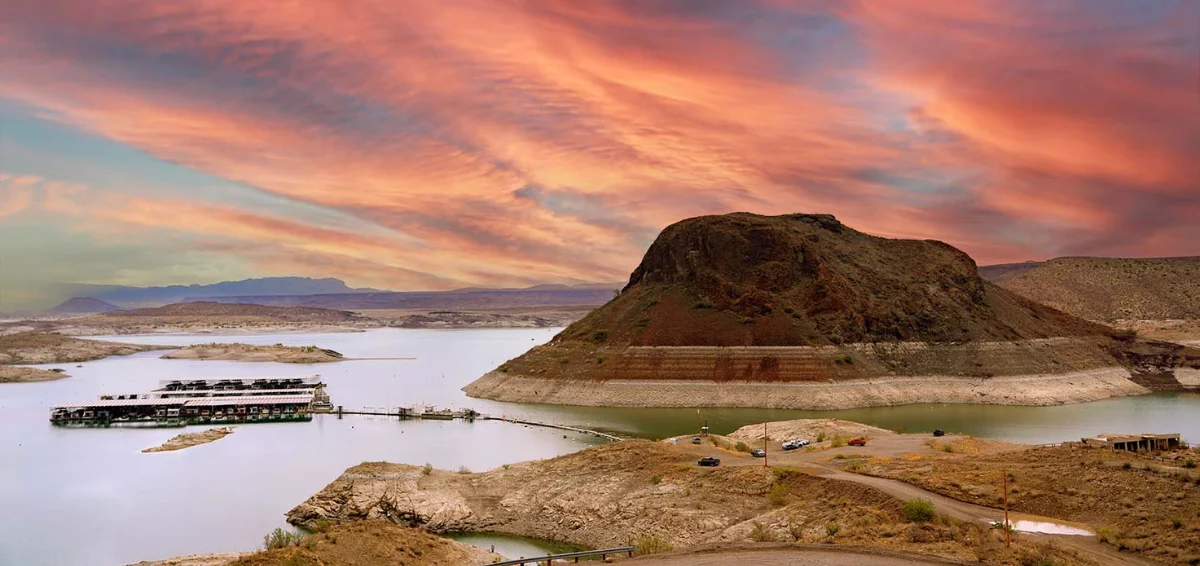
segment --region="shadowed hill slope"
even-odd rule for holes
[[[90,297],[74,297],[62,303],[47,311],[47,314],[56,315],[93,314],[120,310],[120,307],[104,301]]]
[[[1051,260],[1013,277],[998,280],[997,284],[1020,295],[1079,317],[1108,323],[1124,320],[1200,319],[1200,257],[1127,259],[1113,258],[1066,257]]]
[[[690,406],[760,406],[822,408],[936,401],[1047,404],[1144,392],[1114,354],[1125,347],[1106,326],[1082,320],[1017,295],[980,278],[972,258],[942,242],[886,239],[855,231],[828,215],[763,216],[738,213],[686,219],[663,230],[618,297],[564,330],[550,342],[510,361],[465,389],[471,395],[513,401]],[[777,387],[763,391],[730,387],[737,382],[821,385],[827,389]],[[925,379],[925,389],[898,381],[872,382],[868,388],[846,387],[881,378]],[[1030,376],[1054,376],[1036,381],[1041,389],[1025,387]]]

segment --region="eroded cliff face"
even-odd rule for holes
[[[627,441],[548,460],[522,463],[478,474],[460,474],[435,470],[426,476],[418,466],[369,462],[356,466],[288,514],[289,522],[310,527],[323,520],[345,521],[367,518],[387,518],[400,523],[418,525],[437,533],[464,531],[502,532],[562,541],[593,547],[619,546],[651,533],[679,547],[712,542],[748,541],[756,521],[782,540],[822,540],[828,521],[848,521],[864,514],[898,516],[900,501],[869,487],[799,474],[780,477],[762,466],[696,468],[694,456],[666,443]],[[784,484],[791,495],[774,503],[766,496],[776,482]]]

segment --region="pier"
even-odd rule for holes
[[[293,377],[246,377],[162,380],[158,389],[144,393],[114,393],[100,395],[97,400],[52,406],[50,420],[53,425],[69,427],[180,427],[191,425],[311,421],[314,414],[350,415],[429,420],[489,420],[534,427],[548,428],[593,436],[614,442],[624,440],[616,435],[579,427],[504,416],[485,415],[471,409],[450,409],[428,404],[394,407],[366,407],[348,410],[343,405],[333,406],[320,375]]]
[[[462,420],[470,421],[479,420],[491,420],[523,425],[561,430],[593,436],[614,442],[625,440],[618,436],[594,430],[565,425],[500,416],[486,415],[470,409],[453,410],[447,409],[438,409],[431,405],[416,405],[409,407],[377,408],[371,407],[353,410],[347,410],[340,405],[328,412],[339,416],[346,415],[377,416],[404,419]]]

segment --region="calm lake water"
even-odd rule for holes
[[[73,377],[53,382],[0,385],[0,509],[0,565],[113,565],[185,554],[255,549],[266,532],[284,524],[284,514],[356,463],[381,460],[480,471],[508,463],[569,453],[599,442],[591,437],[495,422],[398,421],[384,418],[319,416],[309,423],[243,425],[234,434],[216,442],[176,452],[143,455],[139,451],[178,434],[180,429],[60,429],[47,423],[50,405],[92,399],[102,393],[149,391],[167,378],[322,374],[334,403],[350,408],[392,407],[422,403],[594,428],[635,436],[661,438],[695,431],[698,413],[693,409],[620,409],[501,403],[467,398],[459,389],[489,369],[552,337],[558,329],[421,330],[380,329],[363,333],[289,334],[258,336],[124,336],[107,338],[135,343],[183,345],[216,341],[319,346],[335,349],[352,358],[413,357],[409,360],[364,360],[314,365],[164,360],[155,352],[64,366]],[[927,405],[825,412],[742,409],[703,411],[714,432],[728,432],[747,423],[805,417],[837,417],[915,433],[936,428],[1028,443],[1055,442],[1103,432],[1181,432],[1191,442],[1200,442],[1200,394],[1147,396],[1068,406],[1036,408],[947,405]],[[483,547],[493,543],[501,553],[531,556],[548,548],[534,540],[471,538]]]

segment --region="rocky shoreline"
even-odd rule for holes
[[[225,437],[234,431],[233,427],[222,427],[220,428],[215,428],[196,433],[185,433],[177,435],[161,445],[142,450],[142,453],[153,453],[180,450],[199,445],[210,443]]]
[[[312,364],[342,361],[344,357],[341,353],[328,349],[312,346],[256,345],[236,343],[212,343],[193,345],[166,353],[161,358],[168,359],[195,360],[216,360],[246,362],[270,362]]]
[[[56,380],[70,377],[69,374],[62,370],[55,371],[36,368],[12,366],[0,366],[0,383],[24,383],[48,381]]]
[[[939,375],[871,378],[841,381],[807,382],[771,382],[692,380],[608,380],[598,381],[538,378],[494,371],[463,388],[469,396],[507,402],[526,402],[589,406],[656,407],[725,407],[830,410],[926,403],[952,403],[1043,406],[1078,403],[1116,397],[1146,394],[1152,391],[1132,381],[1130,372],[1122,367],[1110,367],[1058,374],[1039,374],[991,377],[964,377]]]

